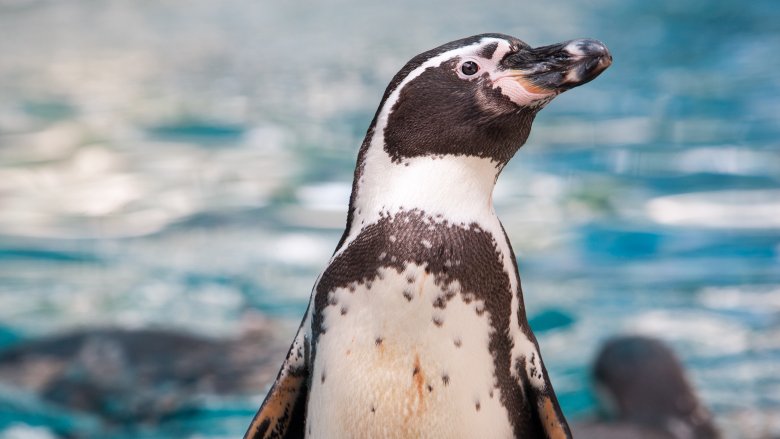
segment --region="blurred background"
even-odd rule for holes
[[[528,313],[565,414],[572,422],[594,416],[597,406],[590,380],[590,364],[602,341],[616,334],[635,333],[656,336],[674,347],[698,391],[727,437],[776,437],[780,431],[780,7],[775,0],[674,0],[428,1],[365,2],[356,0],[275,2],[235,0],[0,0],[0,351],[0,438],[240,438],[264,395],[304,311],[312,285],[334,249],[343,228],[356,152],[390,77],[413,55],[448,41],[481,32],[504,32],[537,46],[585,36],[604,40],[614,55],[614,65],[593,83],[560,96],[539,115],[530,139],[502,174],[494,202],[518,255]]]

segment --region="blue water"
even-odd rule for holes
[[[780,8],[775,1],[510,1],[371,4],[350,0],[327,3],[220,1],[71,1],[18,0],[0,3],[0,265],[0,346],[83,326],[170,327],[212,336],[234,336],[247,309],[257,309],[278,319],[287,338],[305,309],[310,288],[340,237],[356,151],[387,82],[409,57],[443,42],[481,32],[505,32],[537,46],[579,37],[596,37],[610,46],[615,64],[594,82],[560,96],[538,116],[531,137],[500,178],[494,202],[518,254],[528,310],[563,409],[571,420],[591,415],[596,403],[588,382],[588,365],[601,341],[620,332],[660,336],[678,351],[700,393],[730,437],[760,437],[760,430],[776,428],[780,405],[780,79]],[[158,424],[105,430],[93,416],[0,390],[0,438],[51,437],[51,432],[75,429],[91,437],[234,437],[241,434],[261,398],[213,398]]]

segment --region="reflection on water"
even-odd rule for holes
[[[508,32],[536,45],[578,37],[596,37],[608,43],[616,62],[598,81],[560,97],[539,116],[530,140],[502,176],[496,191],[495,203],[519,255],[528,309],[565,412],[573,419],[590,414],[595,404],[588,383],[588,364],[600,342],[612,334],[634,331],[659,336],[676,346],[701,393],[727,431],[739,437],[778,427],[771,414],[780,411],[780,188],[780,61],[780,10],[772,0],[695,2],[590,1],[514,2],[406,2],[392,7],[345,0],[332,5],[230,1],[153,2],[0,1],[0,180],[0,343],[6,344],[83,325],[161,326],[226,337],[239,333],[240,316],[254,308],[284,320],[285,338],[304,311],[312,283],[333,249],[343,225],[355,153],[388,79],[410,56],[447,40],[484,31]],[[109,437],[97,419],[1,387],[0,438],[44,438],[75,429],[89,436]],[[197,407],[152,426],[111,430],[111,437],[219,437],[240,435],[258,401],[215,397],[198,401]]]

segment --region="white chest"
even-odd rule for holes
[[[326,332],[319,337],[312,375],[312,384],[307,413],[307,438],[341,438],[404,437],[435,438],[512,437],[512,431],[505,408],[501,405],[499,391],[495,386],[493,362],[488,346],[491,331],[490,316],[482,302],[461,294],[458,282],[439,286],[421,265],[407,264],[402,273],[392,268],[380,268],[375,279],[333,290],[328,297],[330,305],[324,311],[323,328]]]

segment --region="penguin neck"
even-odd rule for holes
[[[495,217],[492,196],[497,178],[505,164],[488,158],[463,155],[425,155],[394,160],[383,148],[373,145],[360,154],[350,204],[350,212],[346,234],[350,235],[385,216],[391,216],[403,211],[419,211],[437,221],[465,225],[482,222],[486,219]]]

